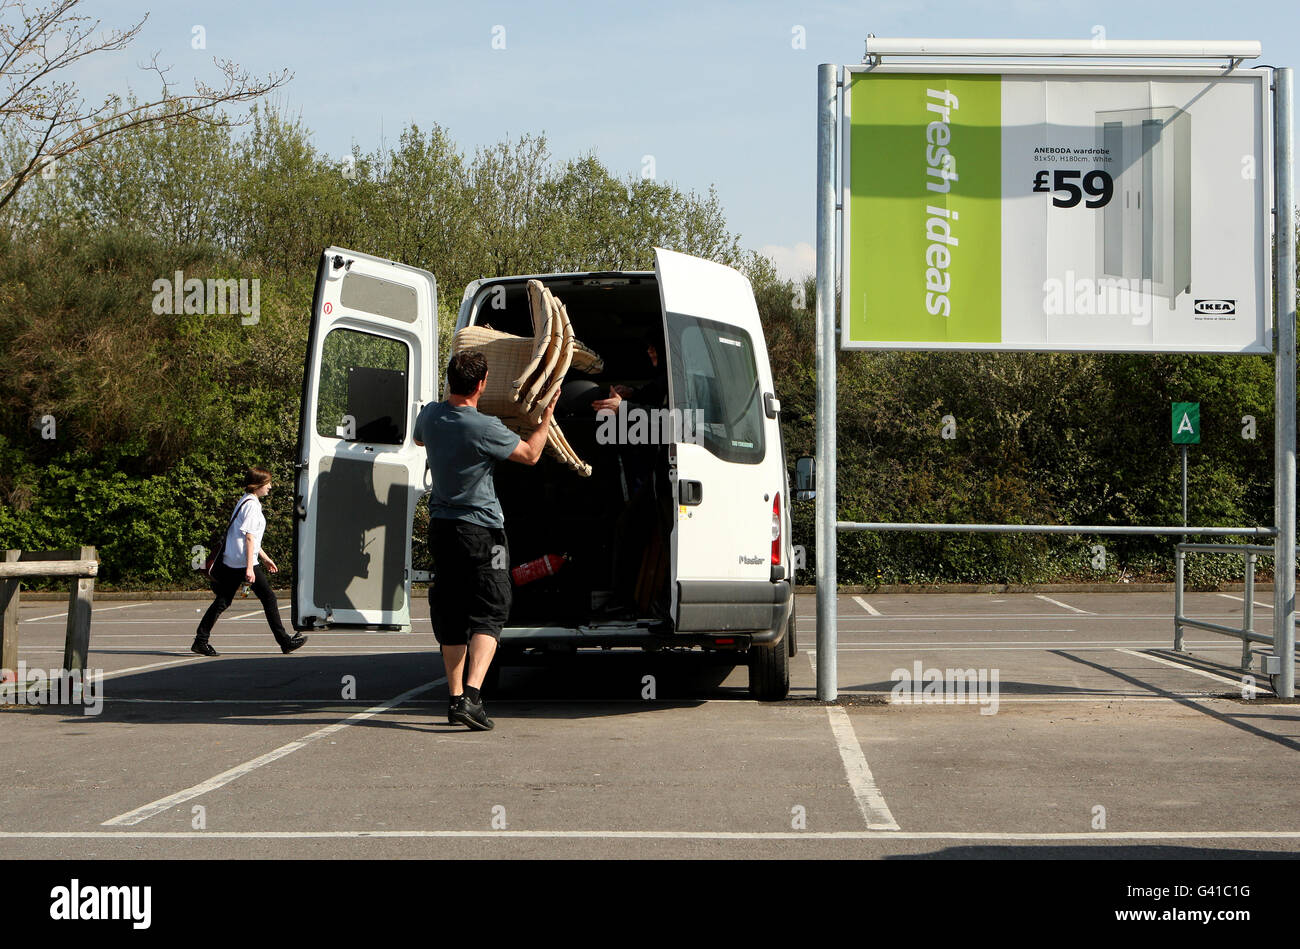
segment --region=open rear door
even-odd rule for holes
[[[426,271],[332,246],[322,255],[317,274],[303,391],[297,454],[292,621],[294,628],[410,628],[411,532],[415,504],[422,491],[426,452],[411,440],[415,419],[422,404],[435,398],[437,348],[435,279]]]
[[[773,564],[772,552],[786,542],[773,525],[786,523],[781,506],[789,499],[779,498],[785,479],[770,367],[759,316],[748,279],[731,267],[656,248],[656,270],[664,315],[671,410],[680,417],[682,435],[670,444],[670,482],[675,493],[675,523],[671,541],[672,609],[677,631],[758,631],[772,627],[775,580],[784,578],[785,564]]]

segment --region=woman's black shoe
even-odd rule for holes
[[[202,656],[213,657],[219,656],[219,653],[208,643],[196,640],[191,647],[192,652]]]
[[[306,644],[308,637],[301,634],[297,634],[289,641],[281,645],[282,653],[287,654],[292,652]]]

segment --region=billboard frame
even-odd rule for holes
[[[900,62],[864,64],[842,67],[839,134],[840,215],[838,231],[840,266],[839,308],[844,315],[849,312],[851,289],[848,264],[851,251],[851,217],[850,182],[852,126],[848,87],[853,75],[899,75],[935,73],[961,75],[1007,75],[1090,78],[1097,77],[1221,78],[1229,76],[1253,79],[1259,85],[1257,122],[1260,129],[1261,170],[1273,164],[1273,132],[1268,116],[1270,66],[1227,69],[1201,66],[1151,65],[1132,66],[1079,63],[945,63],[939,68],[932,62],[909,60]],[[1263,252],[1259,256],[1256,275],[1262,296],[1259,316],[1267,347],[1231,351],[1218,347],[1185,347],[1177,349],[1108,347],[1099,349],[1087,344],[1038,345],[1030,344],[942,342],[858,341],[850,340],[850,319],[843,319],[840,329],[840,348],[847,350],[888,351],[1022,352],[1208,353],[1223,354],[1234,352],[1261,355],[1272,352],[1273,340],[1271,263],[1267,251],[1271,238],[1270,211],[1275,205],[1273,176],[1261,173],[1256,176],[1261,185],[1265,213],[1260,214],[1256,237]]]
[[[1269,72],[1272,122],[1264,125],[1271,132],[1272,174],[1269,215],[1274,249],[1273,335],[1275,344],[1274,527],[1238,528],[1099,525],[908,524],[840,522],[837,518],[836,479],[837,358],[841,343],[836,321],[842,301],[835,284],[843,278],[845,247],[836,245],[846,198],[837,176],[843,169],[837,150],[848,127],[843,113],[846,66],[820,64],[817,79],[816,298],[815,302],[817,399],[816,430],[815,564],[817,584],[817,699],[831,702],[837,698],[837,531],[910,530],[947,532],[1117,534],[1248,534],[1275,538],[1274,655],[1281,660],[1276,690],[1281,698],[1295,697],[1296,545],[1296,236],[1293,145],[1294,129],[1293,69],[1261,66]],[[1260,56],[1259,43],[1114,42],[1097,44],[1074,40],[924,40],[868,38],[868,63],[852,70],[880,69],[880,53],[920,56],[999,56],[1108,58],[1174,56],[1192,59],[1227,59],[1225,67],[1207,70],[1213,76],[1233,71],[1243,59]],[[984,72],[1015,72],[1019,64],[995,62],[970,64]],[[1116,68],[1127,73],[1146,68],[1167,76],[1171,72],[1140,63]],[[1064,72],[1117,71],[1105,65],[1082,68],[1072,62]],[[1048,64],[1035,62],[1019,70],[1041,73]],[[925,66],[925,62],[908,61],[905,66]]]

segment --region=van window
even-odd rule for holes
[[[755,465],[764,458],[763,415],[753,346],[749,335],[742,330],[723,323],[670,313],[667,318],[668,342],[670,349],[672,408],[699,413],[690,418],[703,420],[695,437],[710,452],[723,460]]]
[[[349,273],[344,276],[339,300],[343,307],[410,323],[414,323],[418,318],[418,297],[414,287],[359,273]]]
[[[375,444],[404,444],[407,430],[409,348],[402,341],[345,328],[335,328],[324,339],[320,366],[316,426],[318,435]]]

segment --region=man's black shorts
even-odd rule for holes
[[[433,518],[429,524],[429,547],[433,562],[434,578],[429,590],[431,617],[436,640],[442,645],[465,645],[472,634],[484,633],[498,639],[508,616],[512,600],[508,547],[504,530],[485,527],[460,520]]]

